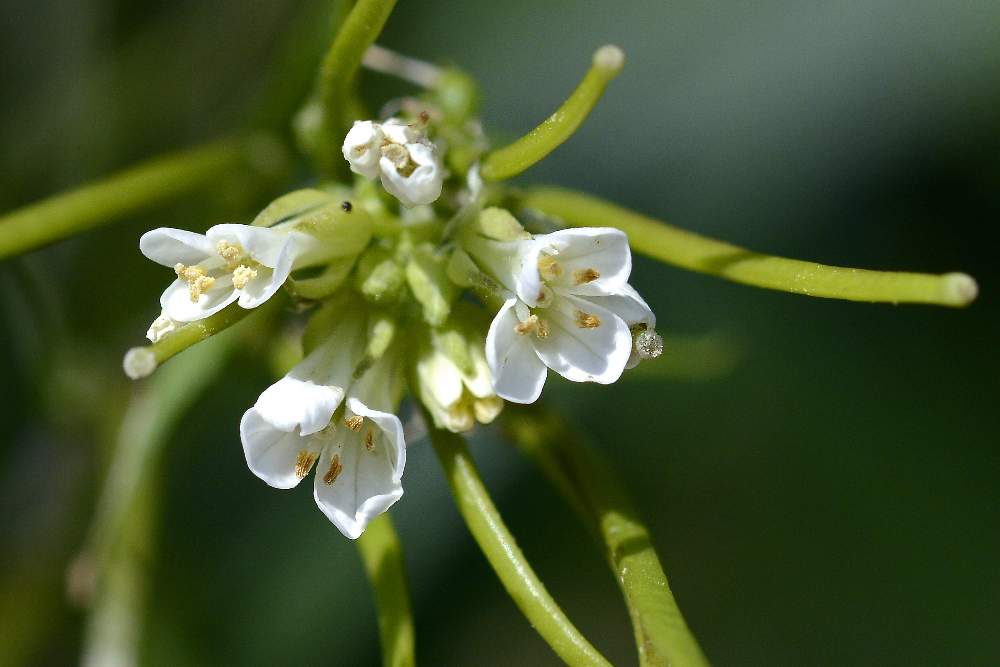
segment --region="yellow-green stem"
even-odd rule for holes
[[[357,541],[358,548],[369,580],[374,591],[384,667],[412,667],[415,663],[414,628],[410,605],[410,600],[400,540],[389,515],[384,513],[371,522]]]
[[[639,519],[623,486],[608,463],[604,461],[557,415],[536,405],[526,408],[509,406],[504,415],[504,425],[515,444],[532,459],[566,499],[601,545],[622,592],[631,618],[641,666],[705,667],[708,663],[686,623],[671,591],[647,529]]]
[[[141,379],[153,373],[161,364],[192,346],[228,328],[241,320],[254,311],[240,307],[237,303],[233,303],[222,310],[204,319],[184,324],[155,343],[146,346],[132,347],[126,354],[123,361],[123,370],[131,379]],[[264,306],[257,310],[268,307]]]
[[[345,114],[350,102],[356,76],[366,50],[376,40],[395,5],[395,0],[358,0],[341,27],[323,60],[319,71],[318,92],[322,113],[321,144],[318,148],[320,166],[328,173],[337,173],[338,167],[344,166],[340,154],[340,147],[350,120]]]
[[[0,259],[32,250],[90,229],[114,222],[198,189],[236,169],[245,160],[244,141],[229,139],[155,158],[98,181],[26,206],[0,216]]]
[[[569,138],[587,117],[609,83],[620,72],[624,62],[624,55],[618,47],[608,45],[598,49],[593,56],[591,67],[573,92],[555,112],[527,134],[508,145],[490,152],[483,160],[481,174],[486,181],[497,181],[512,177],[524,171],[541,160]]]
[[[528,192],[520,202],[523,207],[538,210],[561,219],[571,226],[614,226],[627,233],[632,248],[639,253],[679,267],[749,285],[810,296],[869,302],[920,303],[963,308],[975,299],[979,290],[973,278],[963,273],[931,274],[869,270],[833,266],[761,254],[724,242],[683,230],[592,196],[558,188],[538,188]]]
[[[460,436],[443,430],[431,429],[430,438],[441,463],[460,512],[474,538],[515,603],[532,625],[563,661],[572,666],[583,665],[610,665],[573,625],[545,588],[527,561],[499,514],[482,482],[465,442]],[[433,423],[432,417],[425,412],[425,419],[429,425]]]

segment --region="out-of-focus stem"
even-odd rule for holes
[[[320,166],[329,173],[335,173],[342,161],[339,157],[340,147],[350,119],[345,114],[349,104],[350,94],[355,82],[355,78],[365,52],[376,40],[395,5],[395,0],[358,0],[343,24],[326,54],[320,68],[318,86],[319,100],[322,111],[322,140],[319,149]]]
[[[600,459],[594,451],[555,414],[536,405],[527,408],[508,406],[504,414],[504,426],[517,446],[534,461],[580,516],[586,526],[603,546],[607,560],[615,575],[629,611],[635,635],[641,665],[652,666],[703,667],[708,663],[678,608],[646,528],[638,518],[624,488],[609,465]]]
[[[147,561],[152,552],[149,546],[156,518],[156,467],[162,450],[179,421],[221,370],[223,361],[233,346],[232,340],[224,337],[201,347],[154,378],[151,384],[137,391],[126,408],[111,456],[111,460],[85,547],[69,572],[69,590],[91,610],[84,641],[83,665],[136,665]]]
[[[90,229],[117,221],[127,216],[184,195],[228,174],[245,161],[245,141],[237,139],[229,139],[155,158],[98,181],[26,206],[0,216],[0,259],[32,250]]]
[[[527,134],[508,145],[490,152],[483,160],[481,174],[486,181],[497,181],[512,177],[524,171],[541,160],[569,138],[583,122],[602,95],[609,82],[617,76],[624,64],[624,54],[618,47],[609,45],[600,48],[594,53],[591,67],[573,92],[555,112]]]
[[[460,512],[474,538],[515,603],[532,625],[563,661],[570,665],[610,665],[579,632],[552,598],[529,564],[504,523],[484,486],[464,440],[456,434],[431,428],[429,436],[443,467]],[[433,423],[432,417],[425,413],[427,424]]]
[[[614,226],[626,232],[633,249],[652,258],[687,269],[754,286],[811,296],[870,302],[921,303],[962,308],[976,299],[978,288],[975,279],[963,273],[931,274],[882,271],[840,267],[766,255],[680,229],[592,196],[558,188],[539,188],[529,191],[521,201],[521,205],[560,218],[572,226]]]
[[[414,628],[410,605],[410,600],[400,540],[389,515],[384,513],[371,522],[363,534],[358,538],[357,543],[366,572],[375,594],[382,654],[384,667],[412,667],[415,663]]]

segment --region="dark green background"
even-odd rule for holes
[[[883,0],[820,2],[409,2],[391,17],[383,43],[406,53],[467,68],[483,84],[483,121],[494,137],[514,137],[545,117],[574,85],[595,47],[610,41],[625,48],[628,65],[578,135],[521,179],[582,188],[688,228],[771,253],[868,268],[971,272],[980,282],[981,298],[967,310],[822,301],[742,287],[637,260],[633,282],[653,305],[668,343],[665,361],[612,387],[571,385],[552,376],[546,389],[565,416],[593,435],[626,478],[649,521],[674,591],[709,657],[718,665],[991,665],[1000,663],[998,333],[996,286],[1000,200],[1000,5],[994,1]],[[122,351],[140,342],[167,276],[136,252],[141,231],[163,224],[201,229],[250,210],[275,191],[242,183],[0,265],[0,418],[0,608],[19,617],[24,635],[13,638],[0,618],[0,664],[75,663],[83,618],[63,597],[63,568],[81,544],[101,479],[106,422],[129,387],[119,372]],[[9,209],[154,154],[242,128],[262,102],[282,108],[279,94],[259,92],[289,31],[307,63],[317,14],[301,1],[51,1],[0,5],[0,208]],[[245,349],[169,446],[159,480],[163,493],[143,653],[146,664],[377,664],[378,650],[372,603],[355,549],[316,511],[307,488],[283,493],[269,489],[247,471],[237,435],[238,418],[270,379],[262,353]],[[426,665],[555,664],[557,660],[508,600],[459,520],[429,446],[413,442],[405,478],[406,496],[392,511],[405,544],[414,597],[419,657]],[[569,615],[615,664],[633,661],[630,631],[615,585],[585,536],[538,475],[500,440],[484,436],[474,446],[496,501],[524,549]],[[382,77],[369,76],[372,103],[409,90]]]

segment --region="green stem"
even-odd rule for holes
[[[21,208],[0,216],[0,259],[26,252],[102,225],[108,224],[198,189],[230,172],[245,160],[244,141],[229,139],[155,158],[98,181]]]
[[[624,62],[624,55],[618,47],[608,45],[598,49],[593,56],[591,67],[573,92],[555,112],[527,134],[508,145],[491,152],[483,159],[481,175],[487,181],[503,180],[519,174],[541,160],[569,138],[583,122],[602,95],[607,85],[620,72]]]
[[[322,128],[319,155],[320,165],[327,173],[336,173],[337,168],[343,161],[339,159],[341,143],[351,120],[344,115],[348,107],[356,76],[366,50],[376,40],[395,5],[396,0],[359,0],[347,17],[325,56],[320,68],[318,84],[319,101],[322,109]]]
[[[568,665],[598,665],[610,665],[572,624],[547,591],[529,564],[504,523],[486,490],[464,441],[460,436],[443,430],[431,429],[430,438],[440,460],[460,512],[474,538],[515,603],[542,637]],[[427,424],[433,423],[432,417],[425,413]]]
[[[192,346],[228,328],[241,320],[253,311],[233,303],[222,310],[204,319],[184,324],[154,344],[130,348],[123,359],[124,372],[132,379],[141,379],[153,373],[161,364]],[[267,308],[266,304],[256,310]]]
[[[235,347],[231,338],[220,338],[196,351],[162,373],[132,397],[125,411],[112,450],[110,464],[84,549],[72,567],[71,588],[90,609],[83,645],[85,665],[134,664],[138,656],[146,571],[155,552],[151,546],[157,514],[156,487],[160,477],[155,473],[163,450],[180,420],[214,380],[228,355]]]
[[[878,271],[839,267],[766,255],[680,229],[589,195],[556,188],[540,188],[529,191],[522,201],[522,205],[557,217],[574,226],[615,226],[627,233],[633,249],[652,258],[687,269],[754,286],[817,297],[844,299],[854,301],[900,303],[921,303],[962,308],[975,300],[978,290],[975,280],[965,273],[930,274]]]
[[[654,666],[703,667],[708,663],[679,610],[646,528],[638,518],[625,490],[608,463],[600,459],[594,451],[555,414],[535,405],[529,409],[509,406],[504,415],[505,426],[516,445],[534,461],[582,518],[585,524],[603,546],[609,564],[617,579],[631,617],[641,665]]]
[[[371,522],[357,542],[366,573],[374,590],[383,658],[382,664],[386,667],[411,667],[415,664],[414,641],[414,629],[400,540],[389,515],[384,513]]]

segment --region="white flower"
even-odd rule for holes
[[[384,139],[384,135],[380,126],[372,121],[355,121],[351,129],[346,136],[342,148],[344,157],[349,163],[351,171],[370,179],[375,178],[378,172],[378,166],[381,155],[380,149]]]
[[[357,539],[371,520],[396,503],[403,493],[401,482],[406,456],[402,424],[391,411],[394,404],[394,363],[385,357],[354,382],[351,377],[364,352],[364,330],[360,318],[346,317],[329,337],[287,375],[263,392],[255,405],[244,414],[240,427],[245,456],[251,472],[273,487],[284,489],[295,487],[315,465],[317,469],[314,481],[314,497],[318,506],[347,538]]]
[[[618,230],[607,228],[566,229],[520,241],[498,241],[479,236],[464,238],[466,249],[495,279],[515,295],[507,299],[491,324],[487,338],[486,355],[498,395],[513,402],[531,403],[540,396],[548,367],[571,381],[588,381],[608,384],[616,381],[630,361],[634,347],[630,321],[639,324],[636,313],[647,307],[627,283],[631,268],[631,256],[626,236]]]
[[[436,147],[416,125],[405,123],[397,119],[391,119],[381,124],[370,121],[356,121],[346,137],[342,149],[352,171],[368,178],[373,178],[378,174],[385,189],[407,207],[432,204],[441,194],[445,171],[438,157]]]
[[[456,344],[462,346],[460,355],[464,362],[461,366],[450,356],[433,345],[425,345],[416,364],[418,387],[421,399],[430,412],[437,426],[455,432],[469,431],[478,422],[489,425],[503,409],[503,402],[493,390],[491,373],[484,353],[483,341],[481,336],[476,340],[465,340],[460,338]]]
[[[160,301],[165,316],[178,322],[190,322],[210,316],[236,300],[242,308],[255,308],[272,296],[286,280],[292,270],[314,260],[320,244],[314,237],[288,229],[259,227],[237,224],[222,224],[210,228],[204,235],[174,228],[159,228],[146,233],[140,238],[140,249],[146,257],[175,271],[177,278],[162,294]]]

